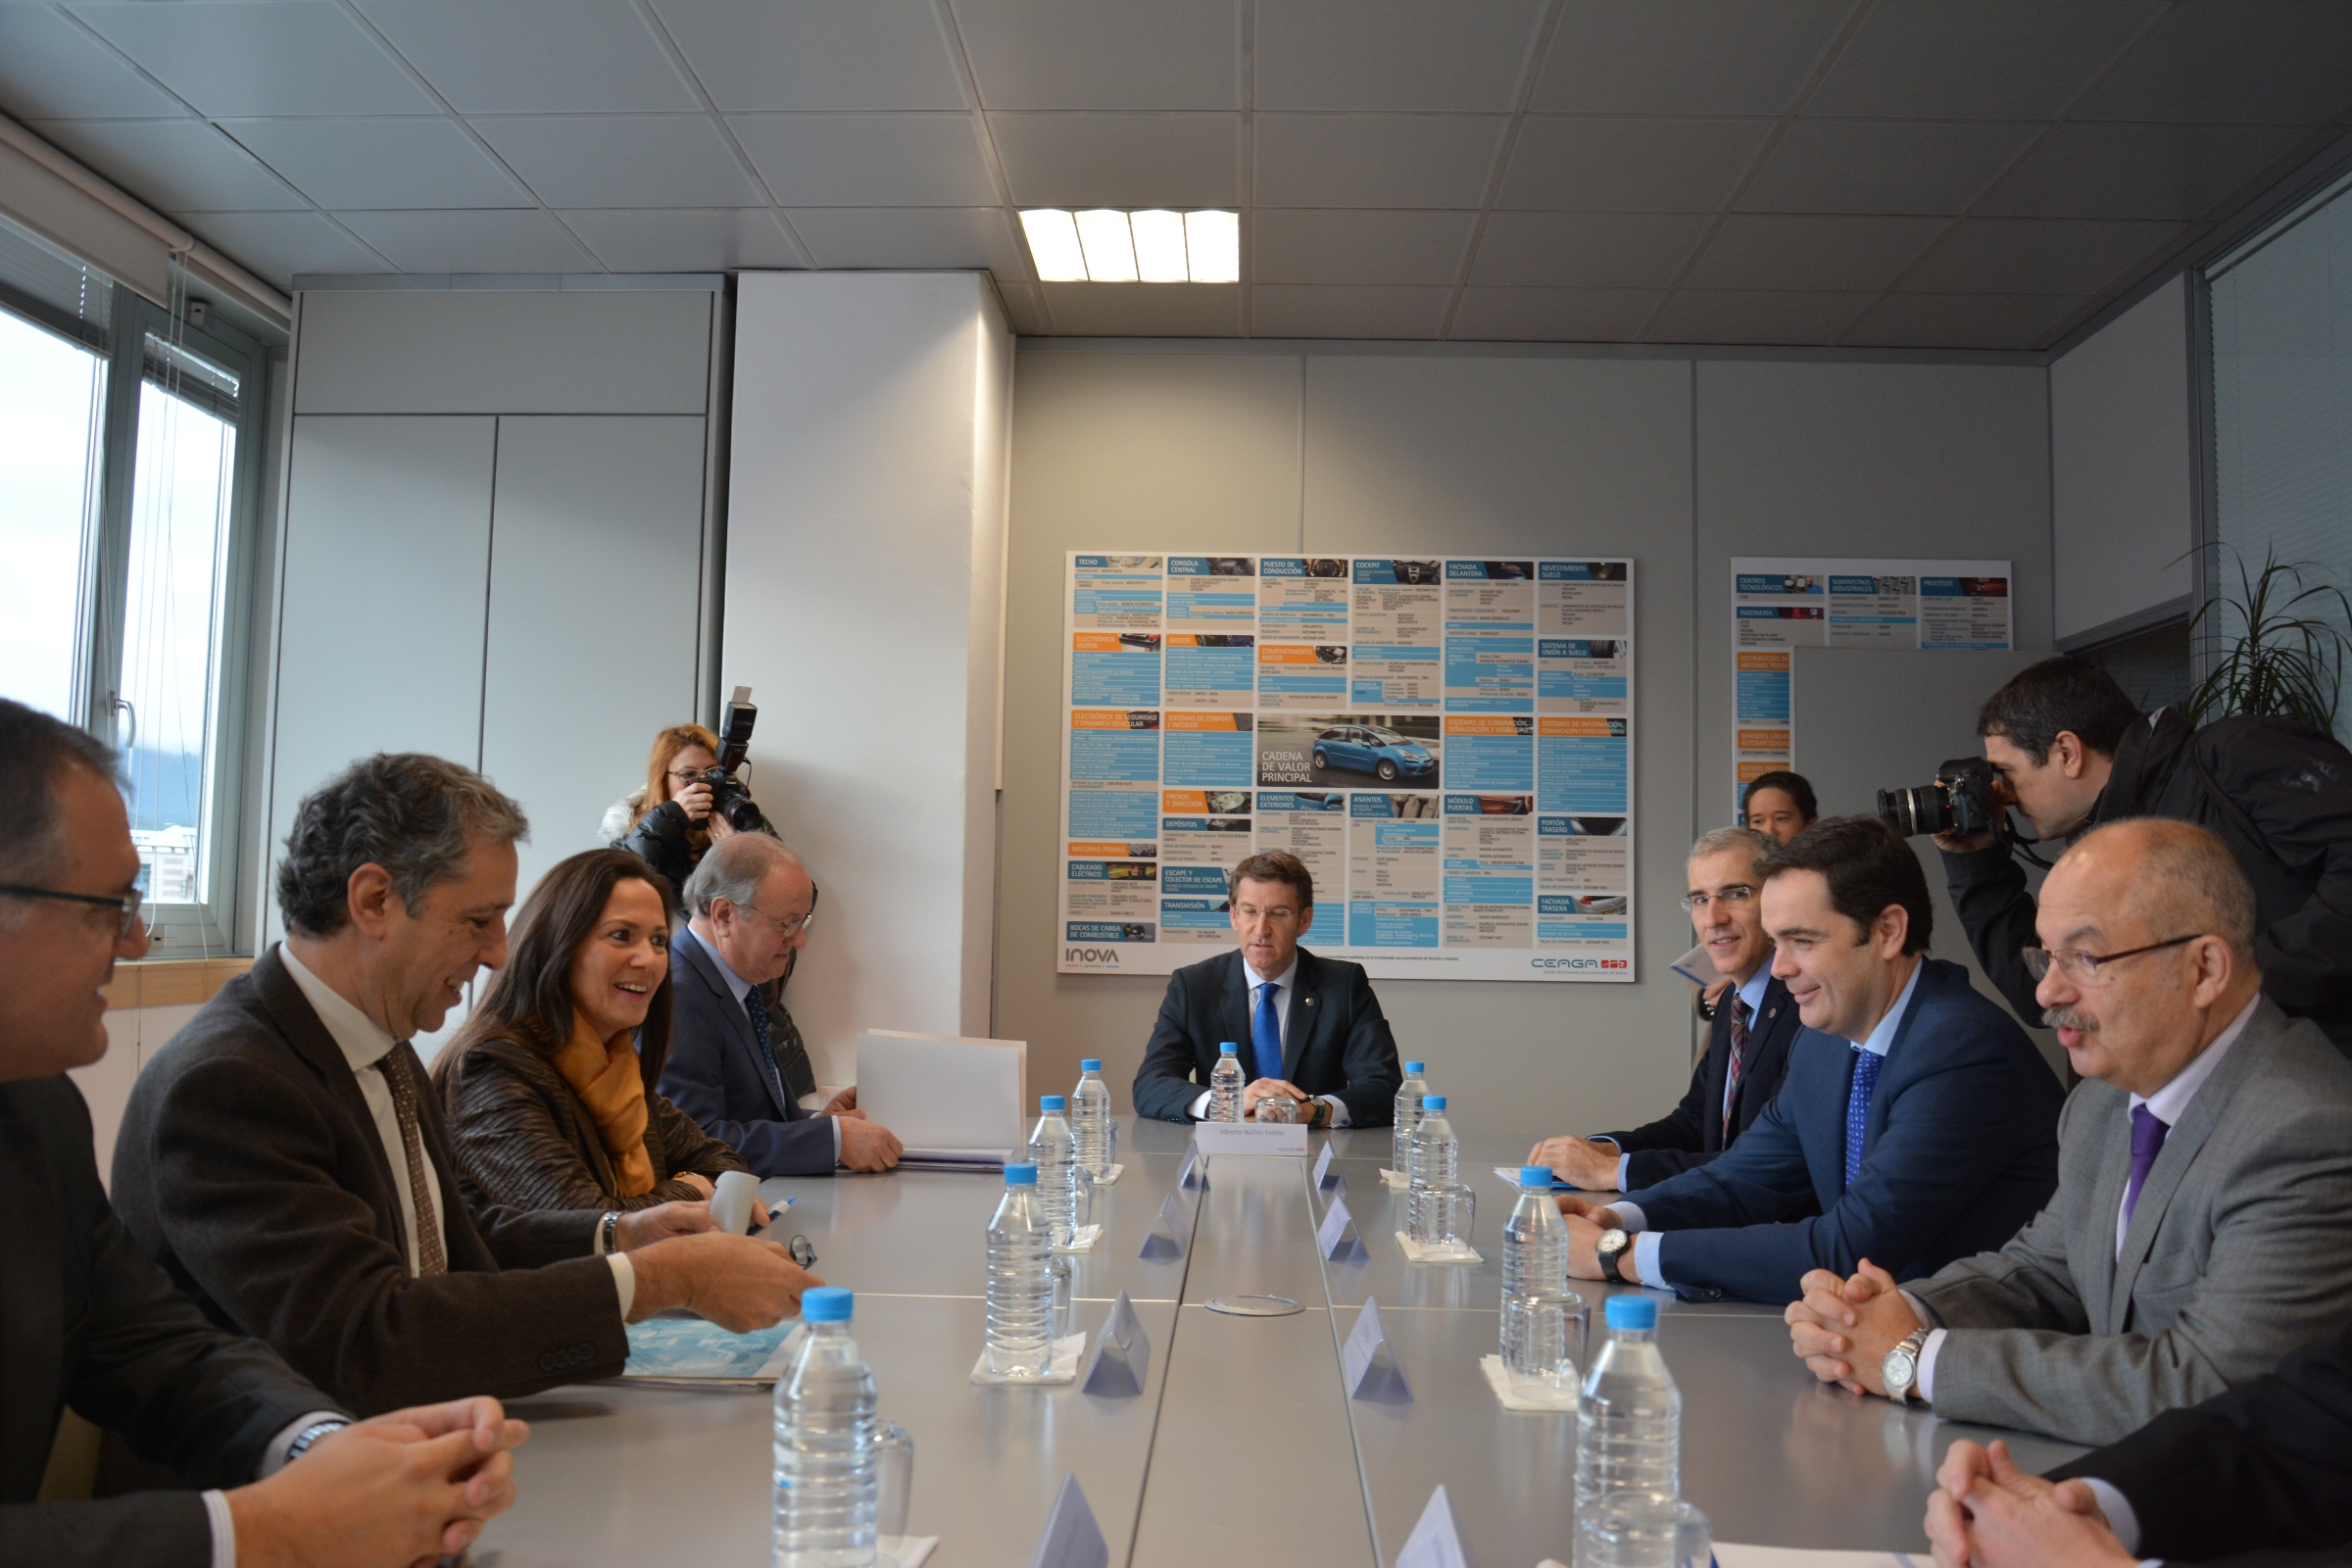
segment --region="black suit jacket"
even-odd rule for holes
[[[1722,1108],[1730,1059],[1733,996],[1726,993],[1716,1010],[1707,1049],[1693,1072],[1689,1091],[1674,1110],[1664,1117],[1629,1131],[1603,1134],[1630,1157],[1627,1189],[1644,1188],[1714,1159],[1727,1146],[1722,1127]],[[1787,1067],[1789,1047],[1802,1026],[1797,1010],[1781,981],[1768,978],[1756,1018],[1751,1021],[1746,1066],[1733,1105],[1733,1142],[1753,1123],[1778,1093]]]
[[[139,1250],[110,1208],[95,1168],[88,1107],[69,1078],[0,1083],[0,1566],[54,1568],[208,1568],[212,1555],[211,1526],[196,1491],[145,1493],[98,1500],[35,1504],[63,1405],[123,1436],[142,1457],[171,1467],[194,1489],[236,1487],[252,1481],[270,1439],[304,1414],[339,1406],[292,1372],[267,1346],[216,1329]]]
[[[264,1339],[299,1371],[364,1413],[482,1394],[505,1396],[619,1373],[629,1353],[611,1264],[592,1255],[595,1211],[466,1209],[438,1102],[408,1045],[399,1046],[417,1084],[421,1139],[442,1190],[448,1275],[411,1279],[406,1268],[406,1235],[389,1157],[348,1061],[273,950],[216,996],[144,1068],[133,1089],[116,1148],[113,1188],[116,1206],[137,1242],[218,1325]]]
[[[1319,957],[1300,947],[1287,1023],[1282,1078],[1311,1096],[1334,1095],[1347,1105],[1351,1126],[1390,1126],[1401,1073],[1395,1042],[1361,964]],[[1137,1114],[1179,1122],[1189,1120],[1188,1107],[1207,1084],[1223,1042],[1249,1043],[1251,1037],[1247,974],[1238,949],[1174,972],[1132,1088]]]
[[[2189,1408],[2168,1411],[2127,1438],[2069,1462],[2050,1478],[2095,1477],[2114,1484],[2130,1501],[2140,1525],[2139,1555],[2193,1560],[2270,1548],[2316,1548],[2352,1544],[2352,1328],[2289,1355],[2275,1371]]]
[[[754,1172],[763,1177],[825,1175],[836,1169],[837,1131],[831,1119],[811,1114],[788,1095],[780,1100],[765,1068],[747,1008],[737,1002],[712,955],[690,929],[681,929],[672,941],[669,959],[672,1000],[671,1045],[659,1084],[660,1092],[704,1131],[733,1148]]]

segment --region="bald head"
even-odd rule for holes
[[[2225,941],[2240,963],[2252,969],[2256,897],[2248,880],[2222,840],[2200,826],[2176,820],[2144,817],[2102,826],[2082,838],[2061,858],[2049,878],[2051,885],[2083,877],[2085,888],[2099,888],[2092,900],[2115,911],[2118,918],[2134,917],[2152,929],[2137,941],[2162,941],[2184,935],[2210,935]]]

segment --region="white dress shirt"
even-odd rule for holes
[[[739,1006],[743,1008],[748,1022],[749,1014],[746,1000],[754,988],[754,983],[743,978],[733,969],[719,953],[715,944],[705,939],[697,932],[696,939],[712,960]],[[831,1126],[836,1163],[840,1161],[842,1135],[840,1120],[836,1117],[828,1117]]]
[[[1661,1233],[1648,1231],[1642,1211],[1638,1204],[1622,1201],[1609,1205],[1629,1231],[1637,1232],[1635,1245],[1631,1251],[1634,1277],[1645,1287],[1671,1289],[1664,1277],[1660,1260]],[[1885,1060],[1911,1005],[1925,963],[1924,956],[1914,965],[1911,974],[1891,1005],[1862,1042],[1848,1042],[1856,1052],[1868,1051]]]
[[[1298,964],[1295,956],[1291,965],[1270,980],[1258,974],[1246,958],[1241,961],[1245,972],[1250,1015],[1253,1019],[1258,1006],[1261,989],[1269,984],[1275,987],[1274,1000],[1280,1037],[1287,1050],[1289,1017]],[[1330,1128],[1344,1128],[1352,1124],[1345,1102],[1333,1094],[1317,1097],[1330,1106]],[[1211,1095],[1204,1090],[1187,1108],[1194,1120],[1206,1120]],[[1260,1062],[1260,1077],[1280,1077],[1280,1070],[1265,1072]]]
[[[1769,955],[1749,978],[1736,988],[1734,994],[1746,1005],[1750,1031],[1752,1035],[1764,993],[1771,981]],[[1630,1153],[1622,1154],[1616,1168],[1616,1186],[1619,1191],[1630,1191]],[[1725,1090],[1719,1115],[1729,1116],[1736,1088],[1727,1069]]]

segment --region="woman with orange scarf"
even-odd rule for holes
[[[518,910],[507,965],[496,972],[481,1003],[434,1064],[433,1079],[443,1098],[466,1201],[532,1209],[640,1209],[674,1200],[708,1200],[719,1173],[749,1168],[731,1148],[710,1136],[654,1089],[670,1043],[667,940],[676,906],[668,886],[635,856],[610,848],[570,857],[546,873]]]

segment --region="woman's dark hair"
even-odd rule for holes
[[[1753,796],[1759,790],[1778,790],[1788,794],[1808,825],[1817,820],[1820,814],[1815,791],[1806,778],[1792,771],[1774,771],[1759,776],[1747,784],[1741,794],[1740,807],[1743,823]]]
[[[1907,842],[1876,816],[1851,815],[1822,819],[1765,855],[1761,873],[1767,882],[1784,871],[1808,870],[1824,875],[1833,909],[1857,923],[1866,934],[1888,906],[1901,906],[1908,917],[1904,954],[1927,951],[1933,928],[1933,905],[1921,865]]]
[[[568,971],[575,954],[593,934],[617,884],[633,880],[650,885],[661,899],[665,933],[674,921],[678,905],[666,881],[627,850],[602,849],[572,856],[546,872],[519,907],[512,932],[508,961],[492,978],[483,997],[447,1051],[452,1057],[493,1037],[517,1041],[544,1053],[559,1052],[571,1036],[575,1011]],[[665,972],[652,994],[647,1016],[637,1036],[640,1070],[647,1092],[652,1093],[664,1065],[670,1039],[672,989]]]
[[[1976,725],[1979,737],[2001,736],[2040,763],[2045,762],[2059,733],[2072,731],[2088,750],[2112,757],[2126,731],[2141,717],[2136,706],[2105,669],[2083,658],[2068,655],[2041,661],[2015,675],[1984,702]]]

